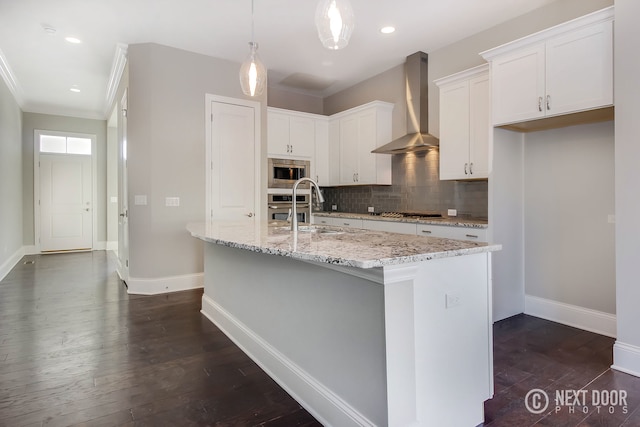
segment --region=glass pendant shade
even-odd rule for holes
[[[244,94],[251,97],[260,96],[263,92],[266,85],[266,70],[263,64],[260,60],[257,55],[258,44],[254,42],[249,42],[250,52],[246,60],[242,63],[239,74],[241,87]]]
[[[346,47],[348,43],[354,28],[354,19],[352,7],[348,0],[320,0],[316,9],[315,22],[319,38],[325,48],[336,50]]]

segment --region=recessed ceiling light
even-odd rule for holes
[[[81,42],[81,40],[77,38],[69,36],[65,38],[66,41],[73,44],[80,44]]]
[[[78,93],[82,91],[78,88],[79,87],[74,86],[70,88],[70,91],[75,92],[73,93]]]
[[[394,32],[395,32],[395,27],[391,26],[385,26],[380,29],[380,32],[384,34],[390,34]]]

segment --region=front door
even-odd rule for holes
[[[40,248],[42,252],[85,250],[91,250],[93,238],[92,233],[93,228],[92,195],[92,156],[68,154],[50,154],[40,153]]]

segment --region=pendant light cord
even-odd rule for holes
[[[251,0],[251,42],[253,43],[255,39],[254,34],[254,0]]]

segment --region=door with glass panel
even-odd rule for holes
[[[39,217],[35,217],[39,224],[39,244],[41,252],[51,252],[89,250],[93,249],[92,162],[92,152],[94,136],[69,136],[57,133],[51,134],[37,132],[39,151]]]

